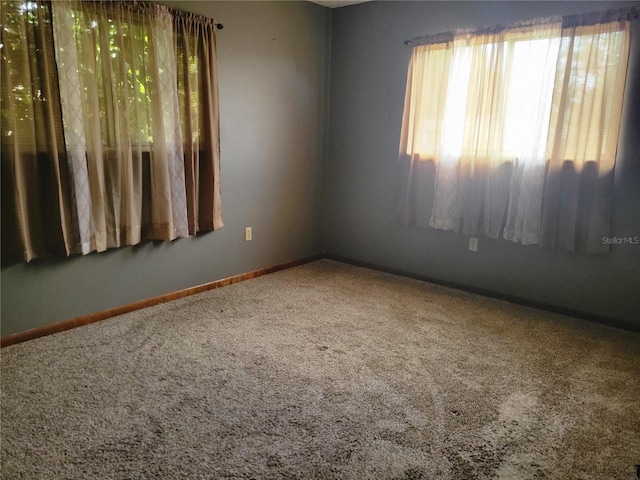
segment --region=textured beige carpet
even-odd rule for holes
[[[324,260],[1,350],[1,445],[2,479],[460,479],[636,479],[635,464],[640,463],[640,335],[399,277]]]

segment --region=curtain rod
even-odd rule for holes
[[[180,9],[181,8],[174,8],[159,2],[158,0],[128,0],[121,3],[132,11],[140,9],[162,8],[171,13],[173,16],[190,17],[197,20],[197,21],[211,25],[218,30],[222,30],[225,26],[221,23],[216,23],[214,18]],[[108,5],[115,2],[115,0],[77,0],[75,1]]]
[[[213,18],[204,15],[198,14],[177,8],[169,7],[165,5],[166,8],[174,15],[186,17],[190,17],[200,20],[198,21],[206,22],[211,24],[218,30],[222,30],[225,26],[221,23],[216,23]]]
[[[594,11],[581,14],[575,14],[534,19],[535,20],[517,22],[503,25],[497,25],[490,27],[482,27],[474,29],[460,29],[444,32],[419,36],[403,41],[404,45],[410,46],[415,42],[420,45],[432,43],[444,43],[453,39],[454,35],[465,34],[498,33],[503,30],[514,28],[525,27],[547,23],[562,22],[562,28],[572,27],[580,25],[591,25],[602,22],[603,23],[619,20],[625,18],[630,20],[640,18],[640,10],[636,7],[613,9],[602,11]]]

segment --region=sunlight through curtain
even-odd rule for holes
[[[569,17],[564,22],[556,75],[548,146],[549,166],[543,206],[542,242],[544,246],[574,251],[586,251],[592,253],[608,252],[608,246],[601,238],[609,236],[613,198],[613,179],[629,49],[629,22],[625,19],[603,22],[609,14],[592,14],[588,16]]]
[[[604,24],[592,15],[538,20],[510,27],[497,27],[483,31],[442,34],[416,39],[409,66],[400,144],[400,184],[397,220],[404,224],[450,230],[473,236],[480,234],[524,244],[541,244],[555,248],[595,251],[595,243],[600,245],[611,202],[598,186],[585,187],[586,178],[594,168],[604,177],[613,170],[628,53],[628,21],[620,20]],[[582,176],[567,174],[567,161],[572,171],[587,170]],[[584,163],[598,163],[597,169]]]

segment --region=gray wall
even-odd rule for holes
[[[224,229],[195,238],[153,243],[70,259],[46,258],[1,269],[2,336],[122,305],[145,298],[326,251],[336,255],[454,283],[640,324],[640,246],[615,247],[608,257],[600,257],[545,251],[481,237],[478,253],[467,252],[468,237],[447,232],[404,228],[393,224],[397,151],[409,49],[402,41],[420,34],[534,18],[555,13],[579,12],[614,7],[611,3],[565,2],[377,2],[330,10],[305,2],[209,2],[177,0],[166,4],[214,17],[226,26],[218,35]],[[640,235],[640,72],[640,41],[636,24],[628,82],[616,182],[616,210],[613,233],[619,236]],[[254,227],[254,241],[244,242],[244,226]]]
[[[329,9],[305,2],[222,2],[174,1],[173,6],[214,17],[225,26],[217,35],[220,90],[222,184],[224,228],[198,237],[171,242],[145,243],[139,246],[66,259],[47,258],[3,268],[1,274],[2,336],[126,304],[131,302],[322,252],[320,221],[323,162],[326,153],[330,16]],[[244,226],[253,226],[254,241],[244,242]]]
[[[613,247],[610,256],[593,256],[541,250],[535,246],[525,246],[480,237],[478,253],[468,252],[468,237],[448,232],[407,228],[393,224],[397,156],[407,67],[411,49],[402,42],[418,35],[534,18],[555,14],[577,13],[631,4],[599,2],[374,2],[334,10],[332,21],[330,137],[327,173],[327,208],[323,223],[328,252],[359,261],[408,272],[447,282],[610,318],[619,322],[640,324],[640,245]],[[616,176],[615,217],[613,221],[613,236],[640,236],[640,49],[640,26],[636,20],[634,28]]]

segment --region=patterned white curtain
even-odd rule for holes
[[[77,51],[73,42],[73,21],[71,8],[63,8],[61,2],[57,2],[52,5],[57,21],[53,24],[55,43],[59,45],[71,45],[71,48],[57,48],[55,52],[58,72],[61,105],[65,118],[63,125],[68,159],[71,188],[75,203],[75,208],[71,208],[79,237],[79,246],[81,253],[86,254],[92,250],[92,229],[91,201],[88,169],[86,160],[87,156],[87,148],[83,118],[83,97],[77,93],[81,91],[80,71]]]
[[[144,238],[171,240],[188,234],[184,170],[184,156],[178,99],[173,18],[165,6],[112,1],[82,2],[62,0],[53,2],[53,18],[56,58],[59,75],[61,104],[67,153],[82,253],[138,243]]]

